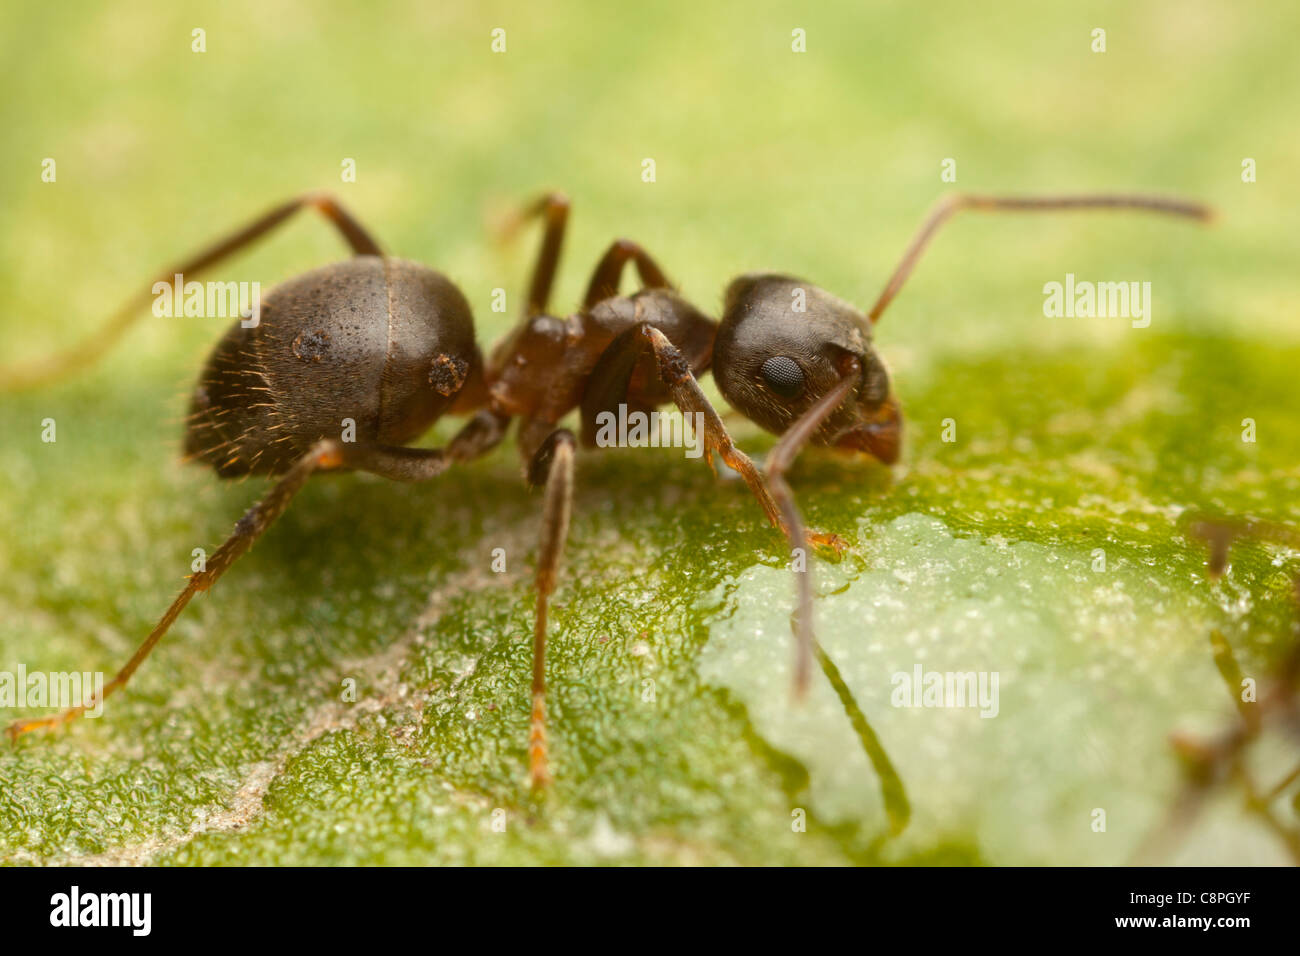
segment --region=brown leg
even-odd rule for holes
[[[464,463],[482,456],[496,447],[502,440],[511,420],[503,415],[485,409],[479,411],[461,428],[448,445],[447,453],[452,460],[458,463]]]
[[[443,473],[453,464],[466,462],[482,456],[497,446],[504,436],[509,420],[485,410],[467,422],[444,449],[367,444],[344,444],[340,446],[341,466],[371,473],[394,481],[416,482],[429,480]]]
[[[765,469],[768,485],[784,520],[787,537],[793,550],[808,538],[791,489],[785,479],[785,472],[825,420],[838,409],[857,383],[860,373],[858,359],[853,359],[841,370],[842,378],[834,387],[814,403],[782,436],[769,455]],[[795,567],[798,595],[796,618],[797,651],[795,673],[795,693],[801,697],[808,687],[815,646],[813,627],[812,586],[806,560]]]
[[[1072,196],[1004,197],[963,194],[954,194],[945,197],[936,204],[911,242],[885,288],[868,313],[872,322],[876,322],[904,284],[936,231],[956,212],[963,209],[986,211],[1055,211],[1081,209],[1130,209],[1176,215],[1207,221],[1213,216],[1209,207],[1198,203],[1141,195],[1113,195],[1105,194]]]
[[[546,728],[545,673],[546,629],[549,597],[554,590],[569,526],[573,497],[575,437],[568,429],[555,430],[541,445],[529,467],[529,483],[535,485],[545,485],[546,489],[536,579],[536,601],[532,687],[532,703],[529,740],[529,777],[533,788],[541,789],[550,783]]]
[[[706,453],[711,463],[713,453],[718,454],[726,464],[741,475],[772,525],[789,537],[791,531],[763,476],[748,456],[735,446],[719,415],[701,389],[686,359],[662,332],[648,325],[641,325],[630,331],[627,342],[629,349],[651,349],[655,357],[660,378],[669,388],[673,401],[685,416],[702,415]],[[844,543],[835,535],[809,532],[804,539],[815,547],[839,551]],[[583,403],[584,428],[594,428],[594,415],[601,410],[593,403]],[[613,395],[612,399],[615,403],[620,399]]]
[[[661,331],[643,323],[622,333],[601,357],[606,367],[593,372],[592,380],[600,382],[600,387],[589,389],[583,400],[582,415],[584,434],[594,435],[598,428],[597,417],[601,412],[614,410],[624,400],[630,375],[647,351],[654,356],[658,375],[669,389],[672,399],[684,416],[693,423],[696,412],[702,416],[706,457],[712,465],[712,454],[718,454],[726,464],[742,476],[770,522],[784,532],[782,517],[760,473],[749,457],[736,447],[716,411],[703,392],[686,359]]]
[[[46,717],[15,721],[8,725],[6,732],[11,739],[38,728],[53,728],[71,721],[101,703],[103,699],[124,686],[168,630],[196,593],[208,590],[237,559],[242,556],[282,513],[310,476],[317,470],[338,467],[342,460],[339,443],[323,440],[300,459],[277,483],[266,497],[249,509],[237,523],[233,532],[208,561],[205,570],[194,574],[129,661],[104,688],[98,700]]]
[[[623,271],[628,261],[634,261],[644,286],[654,288],[667,288],[670,284],[659,266],[637,243],[626,239],[619,239],[612,244],[598,263],[590,280],[583,304],[584,308],[589,309],[604,300],[617,295]]]
[[[516,444],[522,460],[524,479],[530,486],[544,484],[544,480],[540,482],[533,482],[534,461],[546,440],[557,430],[555,423],[536,418],[524,418],[516,431]]]
[[[565,234],[571,201],[561,192],[550,192],[540,197],[511,218],[502,231],[507,239],[525,223],[540,216],[544,221],[543,242],[531,277],[524,319],[546,313]]]
[[[686,417],[698,413],[702,416],[705,446],[710,456],[715,452],[742,476],[772,524],[784,534],[792,549],[808,545],[840,553],[846,545],[837,535],[807,531],[784,476],[787,468],[825,419],[840,406],[854,386],[860,371],[856,359],[842,369],[842,380],[797,420],[784,434],[769,456],[766,478],[746,455],[735,447],[718,414],[700,388],[685,358],[660,330],[643,324],[624,333],[625,343],[621,348],[608,350],[603,360],[620,366],[622,374],[603,375],[598,372],[591,378],[603,382],[603,393],[585,396],[582,410],[584,432],[595,432],[597,414],[615,406],[622,398],[627,379],[642,350],[649,347],[655,356],[660,377],[668,386],[674,402]],[[808,686],[813,658],[812,593],[805,562],[803,571],[797,571],[799,597],[796,621],[797,652],[795,674],[795,693],[800,696]]]
[[[298,210],[308,207],[318,210],[337,228],[356,255],[382,255],[381,249],[371,236],[331,197],[323,194],[308,194],[289,201],[273,209],[249,225],[196,254],[188,260],[165,270],[149,284],[150,291],[131,299],[97,331],[84,341],[68,350],[35,362],[0,369],[0,391],[13,391],[35,387],[57,379],[93,362],[109,349],[136,320],[144,315],[153,298],[152,286],[156,282],[171,282],[176,274],[192,276],[215,264],[248,245],[288,219]]]
[[[38,728],[52,728],[71,721],[115,691],[123,687],[168,630],[196,593],[208,590],[248,550],[283,512],[310,476],[317,471],[347,468],[367,471],[398,481],[428,480],[442,473],[452,462],[462,462],[487,452],[500,441],[506,421],[484,414],[471,420],[445,449],[415,449],[398,446],[354,445],[327,440],[318,443],[283,475],[267,495],[244,514],[229,537],[210,558],[204,571],[194,574],[129,661],[105,687],[99,700],[46,717],[15,721],[5,729],[11,739]]]

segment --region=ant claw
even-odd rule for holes
[[[21,719],[13,721],[6,726],[5,733],[9,739],[11,744],[16,744],[19,738],[25,734],[47,723],[47,721],[40,719]]]
[[[847,541],[835,533],[825,533],[813,531],[808,531],[808,542],[814,547],[837,558],[842,556],[849,546]]]

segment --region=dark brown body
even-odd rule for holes
[[[553,426],[582,402],[590,378],[614,340],[642,322],[657,328],[685,353],[696,375],[709,368],[715,324],[669,289],[644,289],[632,296],[617,296],[563,319],[547,315],[532,317],[496,348],[486,374],[475,340],[471,310],[463,295],[444,276],[422,265],[393,258],[360,256],[308,272],[271,290],[262,301],[258,325],[248,328],[236,321],[211,353],[192,394],[185,438],[185,456],[211,465],[222,477],[283,473],[319,440],[338,437],[350,421],[357,442],[399,446],[415,440],[448,411],[468,412],[485,405],[499,417]],[[640,358],[628,379],[624,399],[630,407],[649,411],[671,400],[648,355]]]
[[[697,376],[709,368],[716,324],[668,288],[645,288],[631,296],[614,296],[564,319],[542,314],[524,323],[492,353],[487,372],[489,408],[500,415],[523,418],[536,424],[538,434],[593,397],[593,375],[602,379],[597,403],[612,408],[622,401],[631,409],[648,411],[672,400],[668,389],[658,374],[652,354],[638,354],[617,381],[604,382],[602,373],[614,371],[628,334],[644,324],[661,331],[682,353]],[[595,447],[591,431],[584,429],[584,444]]]
[[[750,273],[734,279],[726,291],[723,315],[716,339],[714,377],[727,401],[770,432],[782,436],[820,397],[828,393],[844,374],[849,360],[854,360],[858,380],[851,399],[825,417],[808,439],[811,444],[865,452],[885,463],[895,463],[900,452],[902,419],[884,364],[872,346],[872,325],[866,315],[850,304],[806,281],[777,274]],[[776,392],[763,374],[764,364],[775,357],[797,368],[792,392]]]
[[[246,329],[237,321],[215,347],[192,394],[185,441],[185,455],[207,462],[223,476],[283,473],[319,440],[339,437],[348,419],[354,424],[356,442],[402,445],[418,437],[451,408],[464,385],[481,383],[482,361],[475,341],[471,309],[461,292],[442,275],[426,267],[400,259],[360,256],[306,273],[271,290],[262,301],[258,325]]]

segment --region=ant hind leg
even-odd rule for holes
[[[319,441],[289,468],[265,497],[241,516],[232,533],[207,562],[204,570],[191,576],[184,590],[177,596],[131,659],[105,687],[98,698],[54,715],[12,722],[5,730],[12,740],[35,729],[56,727],[74,720],[124,686],[173,624],[196,593],[208,590],[261,536],[284,511],[309,478],[318,471],[348,468],[366,471],[397,481],[422,481],[438,476],[454,463],[464,462],[488,453],[502,438],[509,420],[484,411],[469,421],[444,449],[341,443],[330,439]]]
[[[94,699],[49,716],[13,721],[5,730],[11,740],[36,729],[57,727],[72,721],[100,704],[111,694],[123,688],[196,594],[207,590],[249,549],[286,509],[299,490],[316,471],[339,467],[343,461],[340,444],[332,441],[321,441],[299,459],[280,479],[266,496],[243,515],[228,538],[208,560],[205,569],[190,576],[187,583],[131,658]]]
[[[102,326],[87,339],[62,352],[33,362],[0,368],[0,391],[17,391],[36,387],[58,380],[99,359],[146,311],[154,297],[152,289],[156,282],[172,282],[174,275],[193,276],[227,258],[277,227],[301,209],[310,207],[319,211],[340,233],[355,255],[383,255],[379,245],[353,217],[333,198],[325,194],[313,193],[295,198],[269,211],[248,225],[202,250],[183,262],[166,269],[143,291],[125,304]]]
[[[566,194],[556,191],[544,194],[512,216],[499,231],[502,239],[509,239],[527,222],[536,218],[544,219],[543,241],[531,276],[524,320],[546,313],[567,227],[571,203]]]

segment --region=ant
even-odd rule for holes
[[[809,283],[778,274],[749,273],[729,283],[720,322],[710,319],[673,290],[659,265],[636,243],[618,239],[597,262],[579,311],[562,320],[547,310],[571,206],[563,195],[551,192],[525,209],[516,223],[541,218],[545,227],[522,322],[484,360],[475,340],[470,305],[448,278],[420,264],[387,256],[366,230],[330,195],[309,194],[290,201],[161,275],[162,282],[216,265],[308,207],[324,215],[348,244],[354,256],[282,283],[264,297],[258,324],[234,323],[209,356],[191,398],[184,443],[185,457],[210,465],[222,478],[264,474],[278,480],[238,521],[232,533],[174,600],[134,655],[104,688],[100,699],[123,687],[195,595],[210,588],[272,524],[310,477],[319,472],[360,470],[398,481],[424,481],[488,453],[502,441],[512,420],[529,485],[545,487],[537,569],[529,756],[529,780],[536,789],[549,783],[546,730],[545,659],[548,602],[556,583],[570,518],[577,437],[559,422],[579,410],[583,445],[594,446],[598,416],[619,406],[647,412],[670,401],[703,427],[704,448],[741,475],[769,520],[796,550],[808,546],[837,553],[846,546],[836,535],[806,531],[785,474],[806,444],[857,452],[891,465],[899,456],[903,418],[885,366],[872,345],[872,329],[913,270],[935,232],[957,211],[1037,211],[1105,208],[1141,210],[1207,220],[1211,211],[1198,203],[1138,195],[1002,197],[955,194],[942,200],[923,223],[875,304],[867,313]],[[0,371],[0,388],[26,387],[57,378],[98,358],[139,315],[148,300],[142,296],[126,305],[89,341],[33,368]],[[698,381],[711,368],[723,397],[742,414],[779,437],[762,471],[736,446]],[[815,652],[811,587],[807,573],[797,573],[795,694],[806,689]],[[443,448],[408,447],[444,414],[468,414],[468,421]],[[97,701],[50,716],[11,723],[9,737],[74,720]],[[634,264],[643,286],[631,296],[619,295],[620,277]],[[339,440],[345,419],[355,423],[354,441]]]

